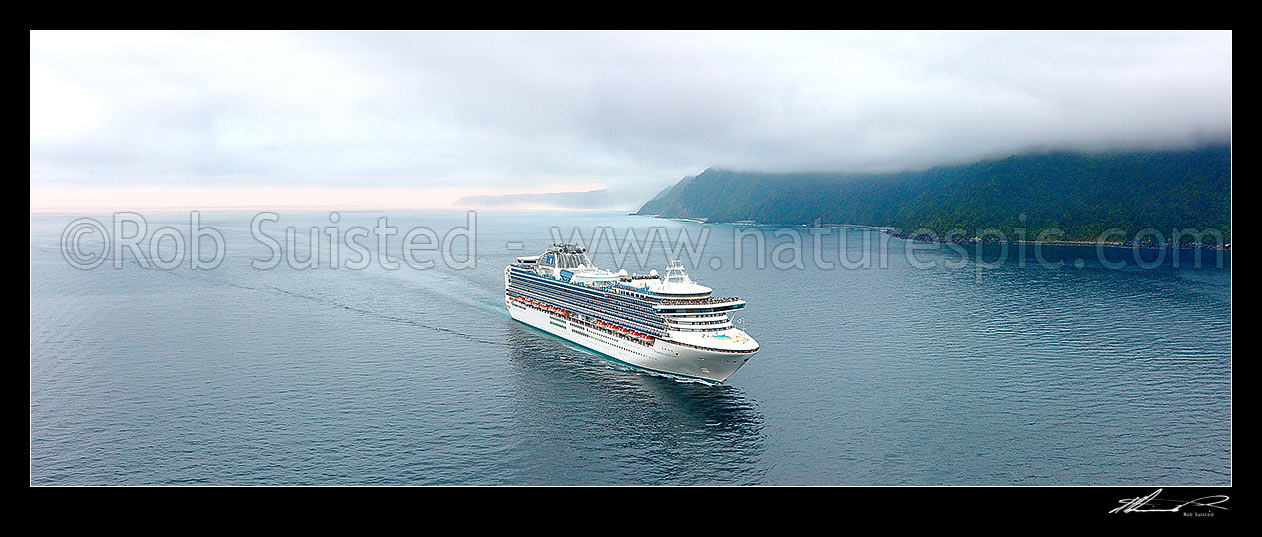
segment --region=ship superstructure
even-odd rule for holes
[[[733,325],[731,314],[747,305],[741,298],[713,298],[712,289],[692,281],[678,261],[672,261],[660,275],[655,269],[646,275],[628,274],[624,269],[616,273],[593,266],[581,245],[558,243],[537,256],[519,257],[505,269],[506,306],[514,319],[587,347],[627,364],[643,369],[712,382],[722,382],[748,361],[760,348],[755,340]]]

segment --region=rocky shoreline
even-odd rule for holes
[[[1161,243],[1156,242],[1114,241],[1088,241],[1060,240],[1046,241],[1026,240],[972,237],[960,237],[952,236],[944,237],[933,234],[917,234],[890,228],[881,228],[882,232],[896,238],[926,243],[977,244],[997,244],[1001,243],[1049,246],[1099,246],[1131,249],[1136,248],[1142,249],[1219,250],[1231,251],[1231,243],[1222,245],[1212,244],[1203,244],[1195,242],[1172,244],[1168,242]]]

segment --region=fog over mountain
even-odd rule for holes
[[[645,200],[680,177],[711,167],[768,172],[814,171],[895,172],[1047,149],[1095,150],[1184,148],[1231,139],[1232,32],[36,32],[30,33],[30,177],[33,202],[91,188],[105,189],[95,196],[137,188],[242,188],[418,189],[416,202],[447,206],[460,196],[625,189]]]
[[[1116,242],[1153,230],[1171,237],[1183,230],[1212,235],[1215,245],[1231,242],[1231,147],[1223,143],[1195,149],[1091,154],[1068,152],[1032,153],[958,166],[943,166],[919,171],[881,174],[745,172],[710,168],[695,176],[685,177],[644,204],[636,214],[676,218],[702,219],[708,222],[752,222],[777,225],[844,224],[897,228],[918,233],[961,234],[970,237],[991,229],[1010,237],[1025,233],[1034,238],[1044,231],[1058,239]]]

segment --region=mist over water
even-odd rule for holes
[[[270,249],[251,235],[252,213],[211,212],[200,222],[221,232],[227,248],[221,264],[209,270],[143,268],[128,254],[119,269],[110,260],[91,270],[75,269],[63,256],[59,242],[73,215],[31,215],[30,256],[30,471],[32,484],[451,484],[1222,485],[1231,483],[1231,265],[1107,269],[1076,250],[1058,252],[1070,262],[1055,270],[1014,259],[982,269],[974,258],[953,269],[939,261],[961,259],[947,248],[916,252],[932,268],[914,268],[900,239],[888,240],[884,265],[878,251],[869,268],[819,268],[810,234],[802,231],[802,268],[777,268],[771,253],[782,241],[768,228],[765,252],[745,242],[737,269],[734,235],[741,227],[630,217],[617,213],[477,213],[474,266],[453,270],[431,251],[432,269],[385,269],[376,260],[361,270],[328,267],[255,269],[250,261],[268,258]],[[637,372],[511,319],[503,307],[503,268],[514,256],[535,255],[554,240],[554,226],[564,239],[608,226],[619,237],[658,228],[669,237],[709,235],[697,260],[681,255],[694,280],[749,303],[737,318],[763,349],[723,385],[708,386]],[[465,212],[340,212],[280,212],[274,230],[295,226],[302,250],[311,228],[373,228],[382,216],[404,231],[421,225],[443,234],[467,224]],[[844,248],[835,229],[817,253],[825,260],[860,259],[867,232],[872,250],[882,248],[877,232],[851,229]],[[151,229],[165,224],[188,232],[188,213],[145,214]],[[625,255],[629,272],[661,270],[668,256],[659,242],[643,267]],[[597,265],[617,270],[617,253],[591,243]],[[399,258],[401,236],[394,236],[389,250]]]

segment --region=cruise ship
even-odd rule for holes
[[[712,289],[692,281],[677,260],[670,262],[661,275],[654,269],[648,275],[628,274],[624,268],[616,273],[594,267],[582,245],[560,243],[553,245],[538,256],[519,257],[504,270],[506,307],[514,319],[579,344],[636,368],[712,383],[721,383],[747,362],[760,348],[754,339],[733,325],[731,314],[747,305],[742,299],[712,297]]]

